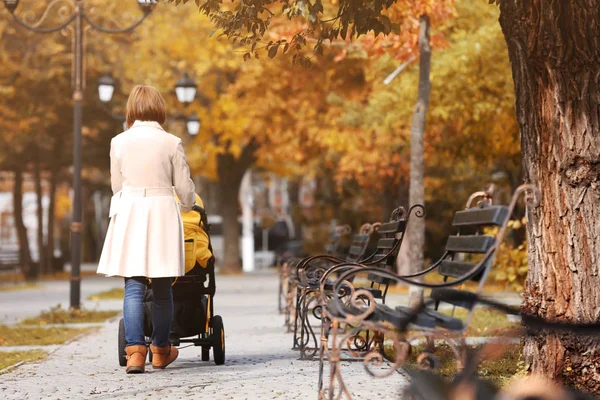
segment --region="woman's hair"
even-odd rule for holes
[[[126,123],[128,128],[131,127],[136,120],[145,121],[155,121],[162,125],[166,119],[166,108],[165,101],[161,94],[154,87],[148,86],[137,85],[132,90],[129,96],[126,108]]]

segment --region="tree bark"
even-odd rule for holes
[[[42,185],[41,169],[40,150],[38,146],[35,146],[34,174],[36,197],[37,228],[37,238],[38,260],[37,268],[40,273],[47,273],[44,237],[44,217]]]
[[[240,156],[236,158],[230,153],[225,153],[218,156],[217,161],[217,169],[219,176],[219,180],[218,185],[219,189],[220,205],[219,209],[223,220],[223,229],[224,251],[223,260],[220,261],[220,271],[225,274],[236,274],[242,272],[240,249],[240,229],[238,219],[238,199],[240,186],[244,175],[246,171],[255,161],[255,152],[259,146],[253,141],[244,147]]]
[[[55,217],[56,192],[57,188],[57,168],[53,165],[51,165],[49,179],[49,206],[47,212],[47,235],[46,250],[45,248],[48,270],[50,273],[54,272],[54,245],[55,237],[54,233]]]
[[[23,173],[22,169],[18,168],[14,170],[13,206],[13,211],[19,244],[19,253],[22,270],[26,280],[35,280],[37,277],[37,271],[32,262],[27,231],[27,230],[23,221]]]
[[[537,185],[543,192],[540,207],[528,211],[529,273],[524,295],[523,312],[554,320],[578,322],[600,322],[600,81],[600,44],[597,37],[600,27],[600,1],[550,0],[503,0],[500,4],[500,22],[507,42],[515,86],[517,116],[520,128],[525,180]],[[524,357],[532,370],[564,383],[600,393],[600,357],[598,340],[566,334],[531,333],[525,338]]]
[[[223,221],[223,233],[224,249],[223,260],[221,260],[221,272],[227,274],[233,274],[241,272],[242,268],[240,261],[240,250],[239,245],[240,231],[238,219],[238,197],[240,182],[223,182],[219,183],[219,191],[221,195],[220,210]]]
[[[419,48],[420,59],[418,97],[414,111],[411,129],[411,154],[409,196],[409,205],[424,204],[424,134],[427,110],[429,102],[431,84],[430,80],[431,60],[430,33],[430,20],[428,15],[423,15],[420,19]],[[408,221],[406,242],[401,248],[401,253],[399,257],[399,269],[401,274],[412,274],[423,268],[424,258],[425,232],[425,219],[413,217]],[[423,291],[410,289],[410,303],[413,304],[421,300]]]
[[[288,185],[288,195],[290,203],[290,214],[293,222],[294,230],[293,235],[296,241],[302,238],[302,230],[299,199],[301,178],[297,178],[289,180]]]
[[[385,222],[389,221],[391,215],[394,210],[400,206],[406,207],[408,203],[408,182],[403,179],[397,185],[393,183],[385,185],[381,202],[383,213],[381,221]]]

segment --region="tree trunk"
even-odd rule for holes
[[[411,158],[410,171],[409,202],[411,206],[415,204],[424,204],[424,135],[426,116],[429,101],[431,84],[430,80],[431,58],[430,35],[430,20],[427,14],[420,17],[419,49],[420,57],[418,97],[414,112],[411,130]],[[412,216],[407,227],[406,243],[402,246],[399,260],[400,274],[406,274],[418,272],[424,265],[425,219]],[[413,304],[421,300],[423,291],[410,289],[410,303]]]
[[[14,171],[13,205],[13,210],[19,245],[19,255],[23,274],[27,280],[35,280],[37,277],[37,271],[32,262],[27,231],[23,221],[23,171],[19,168]]]
[[[600,45],[598,41],[600,1],[550,0],[502,0],[500,21],[509,49],[516,94],[517,116],[520,128],[525,180],[538,186],[543,191],[540,207],[528,211],[529,274],[524,295],[523,312],[561,321],[584,322],[600,322],[600,110]],[[600,358],[598,340],[566,334],[531,333],[525,338],[524,356],[533,371],[575,386],[600,394]]]
[[[55,166],[51,166],[49,178],[49,206],[47,212],[47,239],[45,253],[46,251],[47,269],[49,273],[54,272],[54,245],[55,237],[54,233],[55,213],[55,208],[57,184],[57,172]]]
[[[220,204],[220,210],[223,221],[222,225],[223,229],[224,252],[223,257],[220,263],[221,272],[227,274],[233,274],[242,272],[241,258],[239,245],[240,235],[240,229],[238,219],[238,198],[241,181],[237,181],[219,180],[219,190],[221,199]]]
[[[82,246],[83,250],[82,259],[82,263],[91,262],[98,262],[99,258],[98,249],[98,230],[96,225],[95,210],[94,204],[91,200],[93,193],[93,189],[90,187],[84,184],[82,188],[82,198],[86,199],[82,207],[82,222],[83,226],[82,237]]]
[[[219,208],[223,221],[223,231],[224,249],[223,260],[218,261],[220,265],[220,272],[226,274],[236,274],[242,272],[240,249],[240,228],[238,220],[238,199],[240,186],[244,175],[246,171],[255,161],[255,152],[258,147],[254,142],[250,142],[242,151],[239,158],[235,158],[231,153],[226,153],[219,155],[217,159],[217,169],[219,176],[219,183],[218,181],[220,204]]]
[[[389,221],[391,215],[394,210],[400,206],[406,207],[408,203],[408,189],[406,182],[403,178],[400,183],[397,185],[393,183],[391,184],[386,184],[383,190],[383,195],[381,201],[383,212],[381,221],[385,222]]]
[[[36,154],[34,162],[34,174],[36,197],[37,228],[37,236],[38,262],[37,266],[40,273],[47,273],[46,264],[46,259],[44,237],[44,218],[42,184],[40,154],[39,147],[36,146],[35,150]]]
[[[290,233],[294,238],[295,240],[299,240],[302,236],[302,231],[301,218],[299,198],[300,190],[300,186],[301,178],[297,178],[289,180],[288,185],[288,196],[290,204],[290,214],[293,223],[294,231]]]

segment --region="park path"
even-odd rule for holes
[[[71,283],[67,280],[58,280],[56,281],[40,281],[37,286],[26,290],[10,291],[0,291],[0,324],[12,324],[29,317],[34,317],[42,311],[58,305],[66,309],[70,306],[69,288]],[[123,306],[121,301],[103,302],[98,302],[87,300],[89,296],[116,287],[122,286],[122,279],[112,278],[108,279],[100,276],[85,276],[81,282],[81,296],[82,306],[87,309],[119,309]],[[91,264],[83,264],[82,271],[95,271],[97,265]]]
[[[5,399],[157,399],[209,398],[214,399],[317,399],[317,361],[298,361],[298,353],[291,350],[292,335],[285,333],[282,316],[276,310],[277,276],[271,272],[235,277],[218,277],[214,311],[224,317],[227,359],[225,366],[215,366],[213,362],[201,362],[199,348],[182,348],[179,360],[170,367],[161,371],[152,370],[142,375],[126,375],[123,368],[118,366],[116,347],[118,319],[107,322],[98,331],[79,340],[58,348],[43,362],[23,365],[0,377],[0,398]],[[406,380],[399,373],[382,380],[373,380],[366,375],[361,363],[351,363],[343,368],[345,379],[356,384],[350,386],[355,399],[397,399]],[[120,282],[113,282],[111,286],[119,286]]]

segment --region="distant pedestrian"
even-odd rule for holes
[[[186,160],[181,140],[163,130],[162,125],[166,118],[165,100],[157,90],[149,86],[137,86],[132,90],[127,103],[127,130],[112,139],[110,153],[111,184],[113,193],[109,214],[110,221],[97,272],[109,276],[125,277],[125,292],[123,309],[126,341],[127,373],[144,373],[147,350],[144,332],[144,298],[147,282],[150,277],[153,297],[152,310],[152,364],[154,368],[164,368],[178,357],[178,349],[170,345],[169,338],[173,313],[172,278],[184,275],[184,239],[180,211],[189,212],[195,202],[195,189]],[[173,187],[180,201],[180,207],[176,203]]]

